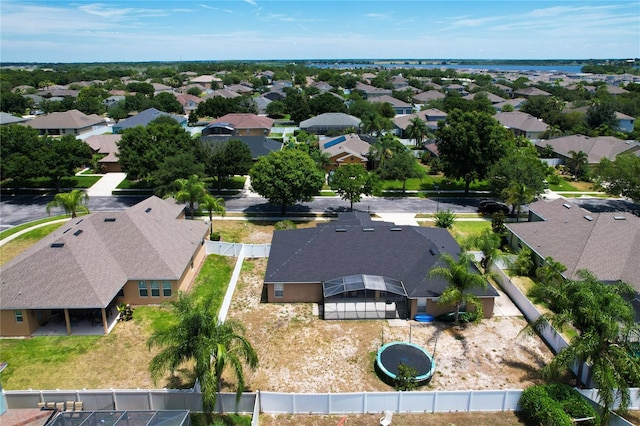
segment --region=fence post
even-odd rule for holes
[[[397,404],[397,412],[400,413],[401,411],[402,401],[402,397],[403,393],[401,390],[399,393],[398,391]]]
[[[467,408],[467,412],[470,412],[473,400],[474,391],[472,390],[470,390],[468,395]]]
[[[439,393],[437,392],[435,392],[433,400],[433,404],[431,412],[434,413],[436,412],[437,402],[438,397]]]
[[[363,401],[362,414],[366,414],[368,412],[367,407],[367,393],[365,392],[363,392]]]

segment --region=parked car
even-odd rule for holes
[[[510,209],[506,204],[499,202],[491,200],[482,200],[479,204],[479,210],[481,213],[490,214],[502,212],[506,215],[509,213]]]

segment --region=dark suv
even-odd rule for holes
[[[499,202],[491,200],[484,200],[479,203],[479,210],[481,213],[490,214],[502,212],[506,215],[509,214],[510,208],[506,204]]]

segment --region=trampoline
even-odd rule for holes
[[[421,347],[413,343],[396,341],[386,344],[379,349],[376,356],[376,369],[384,382],[388,384],[392,385],[399,372],[398,368],[400,364],[404,364],[417,370],[416,380],[419,385],[428,383],[435,371],[435,362],[431,354]]]

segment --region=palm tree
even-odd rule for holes
[[[206,193],[205,184],[195,173],[187,179],[177,179],[175,182],[179,189],[174,196],[177,201],[188,202],[192,220],[194,218],[195,204],[200,202]]]
[[[512,210],[516,215],[516,222],[518,222],[521,210],[521,205],[530,203],[533,199],[535,195],[534,191],[529,187],[523,183],[513,181],[504,191],[504,195],[506,198],[506,203],[512,205]]]
[[[588,164],[588,155],[584,151],[580,150],[576,152],[572,150],[567,153],[572,157],[567,160],[567,164],[574,175],[576,179],[580,179],[583,175],[585,171]]]
[[[464,245],[466,249],[475,248],[481,250],[483,254],[483,257],[480,263],[486,274],[490,268],[494,259],[496,259],[500,254],[501,236],[495,233],[490,229],[485,229],[479,234],[472,235],[467,238]]]
[[[77,189],[67,193],[57,193],[52,200],[46,206],[47,214],[50,214],[51,207],[56,207],[63,208],[66,214],[70,214],[72,219],[73,218],[77,217],[77,211],[80,210],[84,211],[85,213],[89,213],[89,210],[86,204],[88,200],[88,194],[85,192]]]
[[[219,322],[214,311],[210,308],[211,304],[205,301],[198,301],[191,295],[179,292],[178,299],[169,302],[173,319],[165,326],[154,331],[147,342],[150,349],[155,346],[162,347],[161,351],[150,360],[149,369],[155,381],[168,371],[172,374],[185,363],[193,361],[195,377],[199,382],[203,393],[203,411],[209,413],[214,410],[221,383],[221,376],[227,365],[231,365],[238,382],[237,391],[238,399],[244,389],[244,381],[243,362],[252,369],[257,367],[258,362],[256,352],[244,336],[237,334],[243,330],[237,323],[230,322],[224,323]]]
[[[200,202],[199,205],[208,211],[210,224],[210,236],[214,235],[213,234],[213,227],[212,220],[214,212],[222,216],[226,213],[225,207],[225,203],[224,199],[207,194],[206,193]]]
[[[617,399],[624,411],[630,404],[629,386],[640,384],[640,360],[632,355],[634,351],[630,336],[637,335],[640,329],[634,321],[634,310],[626,298],[635,292],[625,283],[611,284],[602,283],[589,271],[579,270],[580,280],[574,281],[568,280],[559,285],[563,288],[548,295],[554,298],[554,313],[541,316],[527,329],[541,331],[548,323],[560,330],[566,325],[572,325],[579,333],[571,339],[568,347],[559,352],[556,356],[542,371],[545,377],[557,377],[563,370],[569,370],[578,364],[578,381],[582,376],[582,367],[586,362],[590,367],[589,376],[598,389],[599,401],[604,408],[601,424],[605,425],[610,411]]]
[[[429,131],[424,121],[418,117],[415,117],[410,120],[410,124],[407,126],[406,133],[409,138],[415,140],[415,146],[417,147],[423,142],[424,138],[428,135]]]
[[[455,317],[454,324],[458,325],[461,306],[470,304],[474,306],[476,311],[476,321],[480,321],[483,316],[483,307],[478,297],[469,292],[475,289],[483,289],[487,287],[488,283],[486,279],[481,275],[474,273],[471,269],[471,255],[466,252],[462,252],[457,260],[454,257],[447,253],[442,254],[440,258],[447,266],[434,266],[429,272],[429,277],[442,277],[447,281],[448,286],[439,297],[438,303],[448,305],[453,304],[455,307]]]

